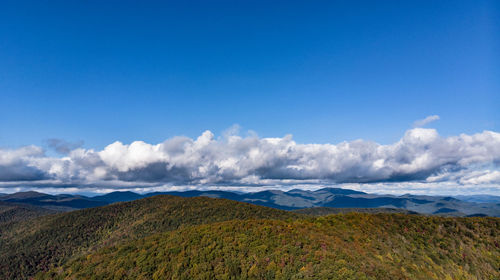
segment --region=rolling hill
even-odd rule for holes
[[[38,274],[36,279],[499,279],[500,257],[499,240],[500,218],[448,218],[398,214],[370,214],[350,213],[314,218],[305,218],[286,221],[280,220],[258,219],[236,220],[183,227],[172,232],[154,234],[145,238],[101,249],[94,253],[72,260],[48,272]]]
[[[298,211],[303,214],[223,199],[203,197],[184,197],[159,195],[128,202],[121,202],[105,206],[37,217],[28,220],[7,223],[0,228],[0,279],[28,279],[35,276],[39,279],[495,279],[500,277],[500,219],[490,217],[452,218],[394,213],[403,210],[385,209],[365,210],[391,213],[352,213],[327,215],[337,210],[329,208],[316,208]]]
[[[0,226],[5,226],[6,223],[11,223],[30,219],[46,215],[51,214],[57,213],[57,211],[35,206],[27,204],[20,204],[0,201]]]
[[[309,215],[314,216],[324,216],[334,214],[340,214],[356,212],[357,213],[369,213],[373,214],[386,213],[396,214],[394,213],[407,214],[419,214],[415,212],[402,209],[394,208],[343,208],[321,207],[312,207],[310,208],[306,208],[294,210],[292,211],[296,213]]]
[[[6,226],[0,227],[0,279],[26,279],[39,271],[47,270],[55,264],[59,264],[76,256],[90,253],[99,248],[147,236],[155,233],[164,232],[191,225],[203,224],[238,219],[286,219],[295,218],[300,215],[290,212],[222,199],[213,199],[204,197],[188,198],[161,195],[153,197],[127,202],[118,203],[103,207],[91,208],[53,215],[44,216],[23,222],[11,223]]]

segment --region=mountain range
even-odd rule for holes
[[[314,191],[295,189],[289,191],[271,190],[256,192],[240,192],[218,191],[213,190],[207,191],[196,190],[180,192],[158,192],[142,194],[127,191],[121,192],[113,192],[103,195],[91,197],[80,195],[61,194],[57,195],[52,195],[31,191],[0,195],[0,202],[23,204],[35,206],[55,211],[65,211],[102,206],[117,202],[131,201],[162,194],[183,197],[203,197],[222,198],[285,210],[292,210],[316,207],[343,208],[384,208],[401,209],[422,214],[431,214],[449,216],[500,216],[500,197],[496,196],[480,195],[451,197],[447,196],[434,196],[412,195],[408,194],[399,196],[372,194],[353,190],[338,188],[325,188]]]

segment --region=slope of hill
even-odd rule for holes
[[[5,223],[9,223],[21,221],[30,219],[45,215],[58,213],[57,211],[35,206],[26,204],[11,203],[7,202],[0,201],[0,226],[5,226]]]
[[[366,214],[352,213],[289,221],[267,220],[236,220],[210,224],[185,227],[170,233],[162,233],[124,244],[104,248],[95,253],[76,259],[46,273],[37,275],[37,279],[499,279],[500,257],[499,240],[500,218],[447,218],[397,214]]]
[[[194,198],[185,198],[170,196],[156,196],[148,198],[101,207],[81,210],[41,217],[24,222],[14,223],[0,228],[0,279],[25,279],[39,271],[47,270],[52,265],[57,264],[74,256],[89,253],[100,247],[175,229],[181,226],[201,224],[237,219],[255,219],[259,218],[286,219],[299,216],[290,212],[222,199],[213,199],[204,197]]]
[[[339,214],[355,212],[358,213],[369,213],[373,214],[384,213],[389,213],[396,214],[394,213],[409,214],[419,214],[415,212],[402,209],[394,208],[343,208],[321,207],[313,207],[311,208],[306,208],[295,210],[293,212],[301,214],[316,216],[324,216],[334,214]]]

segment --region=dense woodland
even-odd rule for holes
[[[490,218],[457,219],[389,214],[360,214],[354,213],[291,221],[265,220],[236,220],[212,224],[186,227],[169,233],[163,233],[117,246],[101,249],[97,253],[81,257],[47,273],[38,275],[38,279],[498,279],[500,253],[496,234],[500,225],[498,219]]]
[[[451,218],[395,213],[353,213],[316,216],[290,212],[222,199],[157,196],[135,201],[35,218],[22,222],[11,223],[0,229],[0,279],[27,279],[35,274],[37,279],[500,279],[500,219],[487,217],[463,218]]]
[[[398,208],[345,208],[323,207],[312,207],[310,208],[306,208],[294,210],[292,211],[296,213],[309,215],[314,216],[323,216],[333,214],[339,214],[355,212],[360,213],[369,213],[373,214],[384,213],[389,213],[393,214],[397,213],[406,214],[417,214],[419,213],[407,210]]]
[[[152,234],[176,229],[182,226],[201,224],[238,219],[266,218],[279,219],[295,218],[299,215],[285,211],[222,199],[214,199],[202,197],[196,198],[184,198],[172,196],[157,196],[149,198],[101,207],[85,209],[66,213],[45,216],[16,223],[11,223],[0,227],[0,279],[25,279],[39,271],[47,270],[54,265],[60,264],[73,257],[92,252],[98,248],[147,236]]]
[[[11,203],[7,202],[0,201],[0,227],[2,227],[9,223],[12,223],[46,215],[50,214],[57,213],[57,211],[35,206],[24,204]]]

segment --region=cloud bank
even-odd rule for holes
[[[65,144],[62,157],[49,157],[41,147],[31,146],[14,149],[0,149],[0,187],[4,189],[26,186],[64,187],[93,189],[170,186],[218,186],[245,187],[345,184],[368,184],[372,185],[418,183],[439,188],[440,184],[454,184],[458,187],[469,184],[477,189],[484,185],[489,187],[500,184],[500,133],[488,131],[471,135],[464,134],[442,138],[435,129],[414,128],[407,131],[398,142],[388,145],[382,145],[371,141],[359,140],[334,144],[297,144],[290,135],[279,138],[260,138],[255,135],[242,137],[229,132],[217,139],[211,131],[206,131],[197,138],[175,137],[158,144],[149,144],[138,140],[129,144],[115,142],[100,150],[77,148],[68,151]]]

